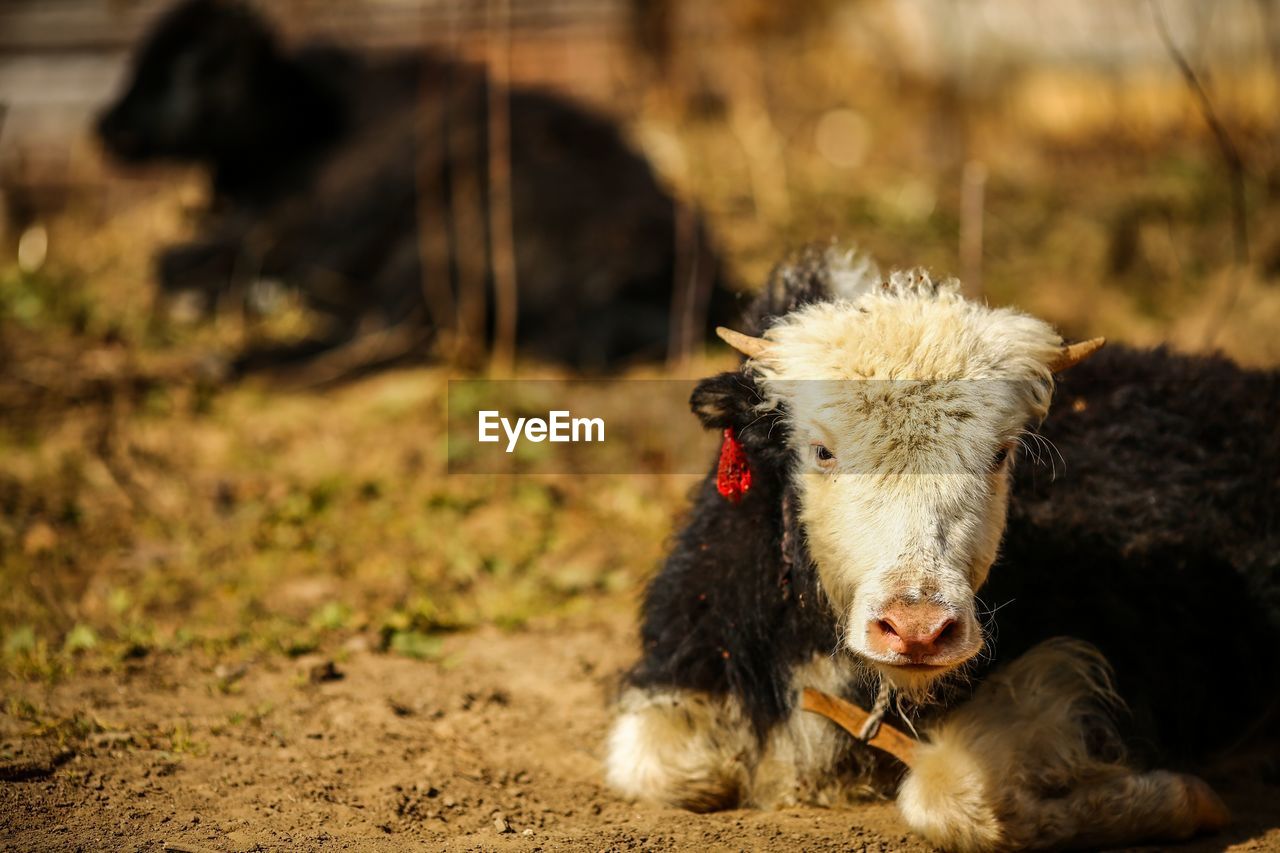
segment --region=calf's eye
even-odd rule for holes
[[[1010,446],[1006,445],[998,449],[992,458],[991,467],[993,471],[1002,467],[1008,458],[1010,450]]]
[[[813,446],[815,457],[819,465],[823,467],[829,467],[835,463],[835,455],[824,445],[815,442]]]

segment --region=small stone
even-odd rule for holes
[[[340,671],[332,660],[326,660],[311,667],[308,673],[308,678],[311,684],[317,684],[339,680],[343,679],[345,674]]]
[[[23,552],[29,556],[33,556],[51,551],[56,547],[58,540],[57,532],[47,523],[40,521],[31,526],[24,534],[22,544]]]
[[[493,826],[498,833],[503,834],[512,832],[510,825],[504,816],[499,815],[493,819]]]
[[[364,635],[358,634],[346,640],[343,644],[343,649],[349,652],[355,653],[366,652],[370,650],[371,646],[369,638]]]
[[[527,828],[521,832],[522,836],[531,837],[534,835],[534,830],[530,828]]]

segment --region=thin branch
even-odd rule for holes
[[[448,120],[445,133],[448,143],[451,231],[453,236],[458,318],[456,352],[460,360],[469,361],[484,347],[487,307],[486,191],[483,184],[486,113],[485,78],[458,70],[449,94],[459,106],[456,120]]]
[[[1237,265],[1247,265],[1249,257],[1249,243],[1244,181],[1245,177],[1244,163],[1238,151],[1216,113],[1211,98],[1185,56],[1175,43],[1158,0],[1148,0],[1159,35],[1171,59],[1179,70],[1189,88],[1195,96],[1202,115],[1214,136],[1229,174],[1232,198],[1235,254]]]
[[[675,276],[670,313],[667,363],[670,368],[682,367],[687,361],[693,349],[694,324],[698,322],[694,316],[698,300],[699,253],[698,226],[696,214],[686,205],[677,200],[673,205],[674,227],[674,261]]]

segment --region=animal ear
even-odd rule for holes
[[[729,371],[701,380],[692,392],[690,399],[690,408],[705,427],[719,429],[741,425],[751,418],[753,410],[760,398],[751,374],[739,371]]]

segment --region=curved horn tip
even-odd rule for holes
[[[768,351],[770,344],[765,339],[750,336],[722,326],[717,326],[715,330],[718,337],[740,353],[752,358],[758,357]]]
[[[1074,366],[1087,359],[1101,349],[1106,343],[1106,337],[1097,337],[1072,344],[1064,345],[1059,355],[1050,366],[1051,371],[1056,373]]]

